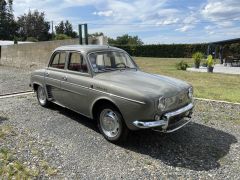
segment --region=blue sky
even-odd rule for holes
[[[199,43],[240,37],[240,0],[194,0],[190,1],[184,0],[134,0],[130,1],[124,0],[40,0],[14,0],[14,12],[16,17],[31,10],[37,9],[46,13],[47,20],[53,21],[55,26],[62,20],[69,20],[74,25],[74,29],[77,30],[77,24],[82,23],[89,23],[89,33],[102,32],[107,36],[115,38],[124,34],[137,35],[147,44],[156,43],[163,43],[167,44],[178,43]]]

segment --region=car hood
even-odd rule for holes
[[[130,70],[123,70],[119,71],[116,71],[99,74],[95,77],[98,79],[104,81],[108,84],[110,83],[116,87],[131,89],[139,93],[148,94],[152,96],[157,96],[162,95],[166,97],[169,97],[174,96],[183,91],[188,89],[190,86],[189,84],[183,81],[173,78],[161,75],[151,74],[140,71]]]

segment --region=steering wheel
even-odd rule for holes
[[[127,66],[126,67],[125,63],[118,63],[114,65],[117,67],[122,67],[126,68]],[[121,66],[122,65],[124,66]]]

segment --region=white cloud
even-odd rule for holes
[[[183,25],[183,26],[175,30],[182,32],[185,32],[190,30],[194,28],[196,26],[192,25]]]
[[[102,11],[96,12],[96,11],[92,13],[95,15],[108,17],[111,16],[113,16],[113,11],[111,10],[107,10],[109,11]]]
[[[201,12],[205,19],[212,21],[213,23],[227,27],[227,26],[231,26],[233,25],[235,20],[240,20],[240,10],[239,12],[240,6],[240,1],[236,0],[209,0],[207,4],[204,7]]]
[[[167,18],[169,19],[162,20],[156,23],[156,25],[169,25],[176,24],[179,20],[179,18]]]

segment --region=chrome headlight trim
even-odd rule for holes
[[[190,87],[188,90],[188,95],[189,99],[193,100],[193,87]]]
[[[158,109],[162,111],[165,110],[166,106],[166,102],[164,97],[162,96],[161,96],[158,101]]]

